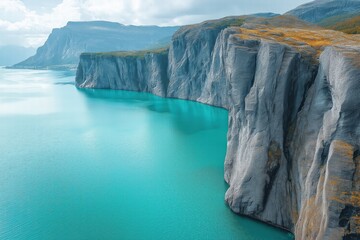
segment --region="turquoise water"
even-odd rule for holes
[[[233,214],[224,203],[224,194],[227,187],[223,180],[223,164],[226,147],[227,111],[188,101],[165,99],[142,93],[102,90],[78,90],[73,86],[74,73],[46,71],[0,69],[0,239],[181,239],[293,239],[289,234],[258,222]]]

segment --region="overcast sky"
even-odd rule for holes
[[[159,25],[163,26],[176,25],[181,25],[200,22],[204,20],[218,18],[231,15],[239,15],[263,12],[268,12],[283,13],[293,8],[311,0],[0,0],[0,45],[17,45],[37,47],[42,45],[53,28],[62,27],[69,21],[105,20],[119,22],[124,24],[143,25]]]

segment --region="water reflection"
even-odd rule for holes
[[[52,93],[52,86],[41,80],[40,82],[41,78],[37,78],[33,80],[28,81],[32,74],[23,74],[15,73],[10,70],[5,71],[0,71],[0,114],[40,114],[52,112],[53,106],[52,96],[48,95]]]
[[[75,82],[74,81],[71,81],[67,82],[56,82],[55,85],[75,85]]]
[[[6,70],[9,74],[0,80],[0,100],[6,92],[8,98],[20,97],[22,106],[10,102],[8,111],[16,111],[17,114],[0,114],[0,224],[0,239],[80,239],[126,239],[291,239],[285,233],[245,218],[239,217],[226,208],[223,203],[226,186],[223,181],[223,163],[226,147],[227,114],[224,110],[197,103],[179,100],[159,98],[150,94],[120,91],[100,90],[78,90],[69,83],[74,81],[74,75],[65,72]],[[0,110],[7,104],[0,102]],[[37,114],[41,110],[45,115]]]
[[[185,134],[194,134],[203,131],[222,127],[226,127],[227,121],[226,114],[219,114],[219,112],[227,111],[226,110],[194,102],[184,100],[163,98],[147,93],[143,93],[127,91],[96,89],[79,89],[77,90],[86,96],[89,109],[93,108],[94,100],[102,101],[131,104],[135,107],[143,108],[149,111],[161,114],[168,114],[172,115],[172,124],[175,129]]]

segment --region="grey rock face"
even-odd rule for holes
[[[167,96],[167,92],[168,80],[167,76],[168,52],[167,51],[156,54],[146,54],[141,57],[135,57],[131,56],[125,57],[118,57],[99,55],[85,54],[81,57],[76,76],[76,83],[78,87],[95,88],[109,89],[128,90],[146,92],[152,93],[159,96]]]
[[[314,84],[310,88],[302,110],[299,114],[297,121],[297,127],[294,133],[294,138],[289,149],[291,154],[297,158],[293,165],[293,172],[298,175],[300,185],[298,187],[300,208],[300,214],[295,231],[297,236],[304,239],[346,239],[359,239],[360,189],[359,175],[360,121],[360,67],[359,63],[360,55],[360,48],[344,47],[328,47],[321,56],[319,70]]]
[[[303,4],[285,14],[295,16],[303,20],[314,23],[318,23],[327,18],[335,16],[349,15],[354,14],[358,15],[360,12],[360,0],[317,0],[309,3]]]
[[[253,76],[252,85],[246,87],[247,92],[241,95],[239,107],[234,109],[230,108],[229,119],[229,131],[228,136],[230,148],[225,161],[225,178],[230,186],[226,194],[226,199],[232,209],[236,212],[252,216],[289,229],[293,229],[292,207],[296,202],[291,191],[292,187],[289,158],[286,154],[286,138],[300,108],[305,91],[313,77],[315,71],[310,64],[302,60],[297,52],[281,44],[264,42],[259,42],[256,65],[253,69]],[[236,143],[233,147],[232,142]]]
[[[86,88],[108,88],[150,92],[161,96],[188,99],[229,109],[229,122],[227,152],[225,163],[225,179],[229,186],[224,199],[235,213],[246,215],[285,229],[294,232],[297,239],[354,239],[360,236],[360,166],[359,162],[360,158],[360,96],[360,47],[327,47],[321,56],[319,65],[302,56],[296,49],[285,44],[264,40],[241,39],[236,28],[217,29],[196,26],[192,28],[183,28],[175,34],[169,51],[164,54],[154,53],[139,57],[103,56],[91,54],[82,56],[80,62],[76,79],[76,86]]]
[[[35,55],[13,66],[15,68],[63,68],[77,66],[80,54],[84,52],[94,52],[134,50],[139,50],[156,47],[160,45],[169,45],[171,37],[178,28],[178,27],[137,26],[126,26],[118,23],[99,21],[93,22],[69,22],[64,28],[54,29],[43,46],[38,49]]]
[[[200,97],[206,78],[211,66],[212,54],[216,39],[220,29],[214,28],[203,28],[202,26],[198,26],[194,29],[186,29],[178,31],[173,37],[169,52],[169,78],[168,97],[174,97],[195,100]],[[198,56],[195,58],[191,57],[193,56]]]

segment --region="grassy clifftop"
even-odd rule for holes
[[[324,47],[332,45],[359,45],[360,40],[360,36],[346,34],[341,32],[331,30],[319,29],[310,29],[274,27],[262,26],[264,27],[260,27],[252,29],[243,28],[239,28],[239,32],[238,36],[242,39],[264,39],[277,42],[286,44],[294,47],[301,51],[305,51],[307,46],[310,47],[316,51],[316,54],[318,54],[322,51]]]
[[[196,24],[185,26],[178,30],[174,35],[180,35],[190,33],[199,33],[197,34],[190,34],[189,38],[195,38],[199,37],[203,30],[208,30],[218,32],[226,28],[231,27],[238,30],[237,37],[244,40],[263,40],[276,42],[286,44],[295,48],[305,56],[308,56],[315,60],[326,46],[347,45],[354,46],[358,46],[360,41],[360,35],[353,35],[347,34],[337,31],[325,29],[316,25],[304,21],[292,16],[283,15],[268,18],[264,18],[251,16],[237,16],[224,18],[215,20],[211,20]],[[139,51],[119,51],[111,52],[83,53],[82,56],[113,57],[133,57],[142,58],[149,54],[167,54],[169,49],[168,47],[156,49]],[[342,30],[346,27],[357,28],[360,21],[360,17],[349,19],[345,23],[334,26],[335,30]]]
[[[350,34],[360,34],[360,13],[354,13],[350,14],[347,14],[339,15],[328,18],[325,19],[318,23],[319,26],[326,28],[344,32]]]
[[[360,15],[342,21],[328,27],[331,29],[344,32],[350,34],[360,34]]]
[[[166,47],[164,48],[154,49],[138,51],[119,51],[107,52],[87,53],[82,53],[81,56],[93,56],[114,57],[134,57],[138,58],[141,57],[145,57],[145,55],[152,54],[166,54],[168,51],[168,47]]]
[[[341,46],[345,45],[352,46],[359,46],[360,40],[360,35],[352,35],[337,31],[325,29],[315,25],[305,22],[294,17],[284,15],[266,19],[262,19],[260,18],[247,20],[249,21],[241,27],[237,28],[238,33],[237,38],[245,40],[262,40],[275,42],[285,44],[295,48],[305,57],[309,57],[312,61],[316,62],[320,54],[326,46]]]

